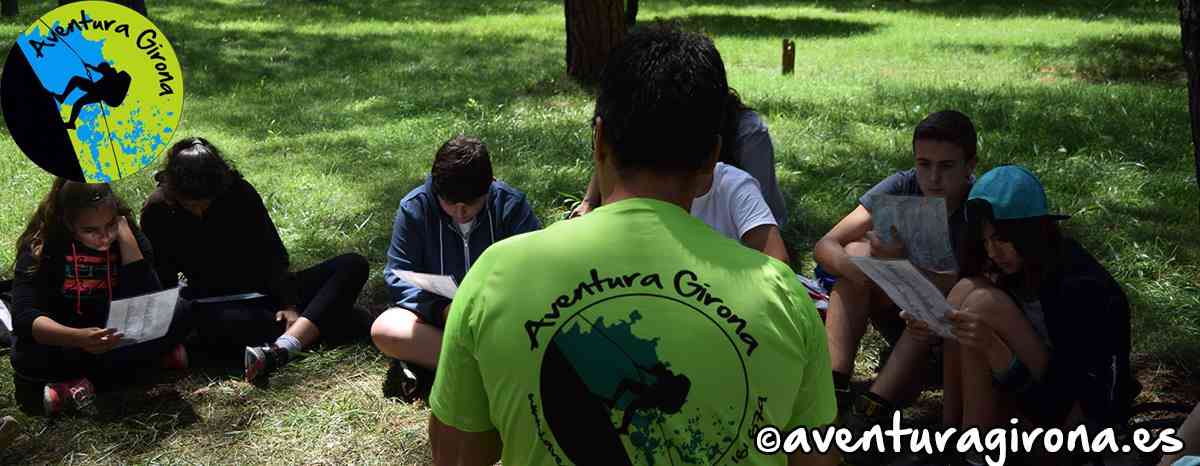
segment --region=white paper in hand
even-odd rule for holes
[[[950,332],[950,325],[946,318],[951,309],[949,304],[938,289],[930,282],[907,260],[882,260],[865,257],[851,257],[850,260],[887,294],[897,306],[929,325],[931,331],[944,338],[954,338]]]
[[[426,291],[434,293],[447,298],[453,299],[458,287],[452,276],[425,274],[402,270],[394,270],[396,276]]]
[[[894,241],[890,230],[894,226],[905,243],[909,258],[914,265],[928,271],[939,273],[957,272],[957,264],[950,242],[945,200],[939,197],[880,195],[867,196],[864,206],[871,212],[873,230],[886,244]]]
[[[113,301],[110,307],[108,319],[106,327],[115,329],[123,335],[122,340],[116,347],[127,346],[160,338],[166,335],[174,316],[174,312],[179,294],[179,287],[135,297]]]

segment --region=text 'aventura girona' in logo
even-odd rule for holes
[[[177,130],[183,103],[183,78],[178,59],[166,36],[144,16],[120,4],[98,1],[83,1],[59,7],[38,19],[18,37],[6,60],[0,90],[5,121],[15,142],[32,161],[54,175],[78,181],[108,182],[128,176],[153,163]]]

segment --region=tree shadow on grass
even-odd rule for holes
[[[1028,70],[1044,82],[1053,82],[1059,79],[1070,79],[1093,83],[1118,83],[1155,84],[1169,86],[1182,86],[1186,84],[1186,73],[1178,38],[1170,35],[1141,33],[1143,34],[1118,34],[1100,37],[1087,37],[1065,46],[1051,46],[1040,44],[1017,46],[1000,46],[977,44],[943,43],[935,45],[937,49],[952,53],[964,52],[987,55],[1010,54],[1016,56]]]
[[[874,32],[877,27],[875,24],[835,19],[803,17],[799,16],[785,19],[763,16],[754,16],[723,14],[690,14],[681,16],[647,18],[645,22],[664,22],[678,24],[681,29],[696,31],[716,36],[770,37],[791,38],[842,38]]]
[[[916,13],[934,15],[952,18],[991,18],[995,19],[1048,16],[1093,21],[1117,19],[1138,22],[1176,22],[1178,15],[1174,2],[1147,0],[1113,1],[1109,0],[801,0],[754,0],[748,3],[735,0],[696,0],[688,3],[697,5],[780,6],[805,6],[825,8],[841,12],[864,12],[868,11]]]

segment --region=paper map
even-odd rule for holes
[[[857,266],[892,299],[895,304],[918,319],[928,324],[932,331],[943,338],[953,338],[950,332],[950,324],[945,318],[951,307],[940,291],[907,260],[883,260],[864,257],[851,257],[850,260]]]
[[[905,245],[909,260],[919,268],[936,273],[957,272],[957,264],[950,242],[945,200],[939,197],[880,195],[867,196],[864,206],[871,214],[874,232],[886,243],[894,241],[890,230],[894,225]]]
[[[117,347],[121,347],[152,340],[165,336],[172,321],[179,293],[179,287],[135,297],[113,301],[110,307],[108,319],[106,327],[118,330],[123,336]]]
[[[452,276],[425,274],[402,270],[395,270],[394,273],[400,278],[424,290],[452,299],[456,293],[457,289],[457,285]]]

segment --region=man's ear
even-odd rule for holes
[[[601,117],[595,115],[592,126],[593,132],[592,138],[593,152],[593,159],[598,167],[603,164],[607,156],[606,150],[607,146],[604,139],[604,134],[603,121]]]

